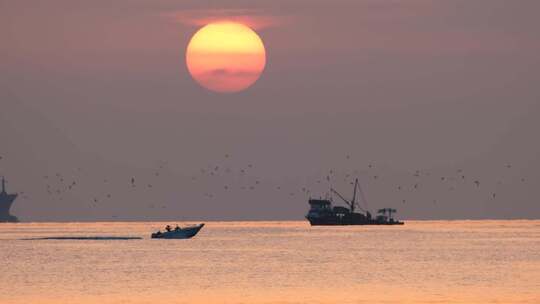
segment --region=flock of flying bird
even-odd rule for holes
[[[201,168],[197,174],[193,174],[190,178],[191,182],[196,182],[200,180],[206,183],[212,178],[217,178],[218,184],[221,183],[221,191],[231,191],[235,190],[246,191],[254,191],[263,185],[264,178],[254,176],[252,172],[255,166],[249,163],[239,168],[233,168],[225,164],[217,164]],[[353,185],[353,179],[359,175],[368,175],[370,179],[376,181],[381,180],[380,173],[373,164],[367,164],[367,171],[354,170],[350,172],[346,172],[330,169],[319,178],[314,179],[311,185],[305,185],[294,189],[289,185],[278,185],[274,182],[269,183],[274,191],[280,191],[291,197],[300,193],[308,197],[321,195],[309,189],[311,188],[320,189],[324,187],[328,190],[337,183],[345,183]],[[63,201],[64,194],[74,191],[79,187],[81,182],[72,174],[68,177],[58,173],[43,176],[47,194],[54,200]],[[125,177],[125,185],[137,190],[152,191],[154,184],[160,182],[159,178],[164,168],[163,163],[154,170],[153,182],[149,182],[147,176],[140,179],[148,182],[141,183],[137,176]],[[473,179],[469,181],[462,169],[457,169],[453,175],[436,177],[441,183],[459,180],[463,182],[472,183],[477,189],[482,185],[479,179]],[[419,190],[421,185],[420,176],[432,176],[429,172],[417,170],[411,175],[415,180],[411,186],[409,181],[408,186],[400,185],[394,185],[396,191]],[[91,207],[97,207],[100,203],[113,200],[113,193],[105,193],[99,196],[93,196],[89,202]],[[202,185],[206,191],[201,195],[208,199],[217,197],[217,189],[209,189],[208,185]],[[167,205],[148,204],[148,208],[167,208]],[[107,185],[111,182],[104,177],[103,184]],[[22,198],[27,199],[28,195],[21,191]],[[83,168],[76,168],[77,173],[83,173]],[[506,170],[513,167],[509,164],[505,164]],[[225,154],[224,159],[230,159],[230,154]],[[491,198],[496,199],[496,193],[491,193]],[[456,186],[452,185],[447,190],[454,190]],[[352,156],[346,155],[346,160],[350,160]],[[400,203],[406,203],[407,199],[402,199]],[[521,182],[525,182],[525,178],[521,177]],[[6,159],[0,156],[0,161]]]

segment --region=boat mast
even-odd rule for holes
[[[334,189],[332,188],[330,189],[332,193],[334,193],[346,203],[350,208],[350,212],[353,213],[354,213],[356,202],[357,187],[360,191],[360,195],[361,193],[363,198],[363,194],[361,189],[358,183],[358,179],[356,179],[355,182],[355,184],[353,192],[353,197],[350,203],[347,199],[346,199],[338,192]],[[358,206],[360,210],[365,211],[362,207]]]
[[[356,193],[358,185],[358,178],[356,178],[355,183],[354,189],[353,191],[353,195],[351,203],[351,213],[354,213],[354,210],[356,202]]]
[[[3,176],[2,179],[2,193],[3,193],[7,192],[5,190],[5,180]]]

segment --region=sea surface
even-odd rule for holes
[[[151,240],[148,235],[168,223],[152,222],[78,223],[36,223],[0,224],[0,303],[285,303],[540,303],[540,221],[517,221],[409,221],[402,226],[310,227],[306,221],[277,222],[208,222],[198,235],[191,240]],[[34,238],[59,237],[109,237],[139,237],[143,239],[58,240],[54,239],[38,240]]]

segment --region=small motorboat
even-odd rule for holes
[[[187,239],[191,238],[197,234],[203,227],[204,223],[199,224],[182,228],[177,226],[175,229],[171,229],[170,226],[167,226],[166,231],[162,232],[160,231],[151,234],[151,238],[172,239]]]

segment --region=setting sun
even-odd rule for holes
[[[191,75],[199,84],[208,89],[219,92],[237,92],[245,89],[252,85],[260,76],[266,64],[266,57],[264,45],[259,36],[249,27],[240,23],[232,22],[215,22],[204,26],[195,33],[188,44],[186,55],[186,64]]]

